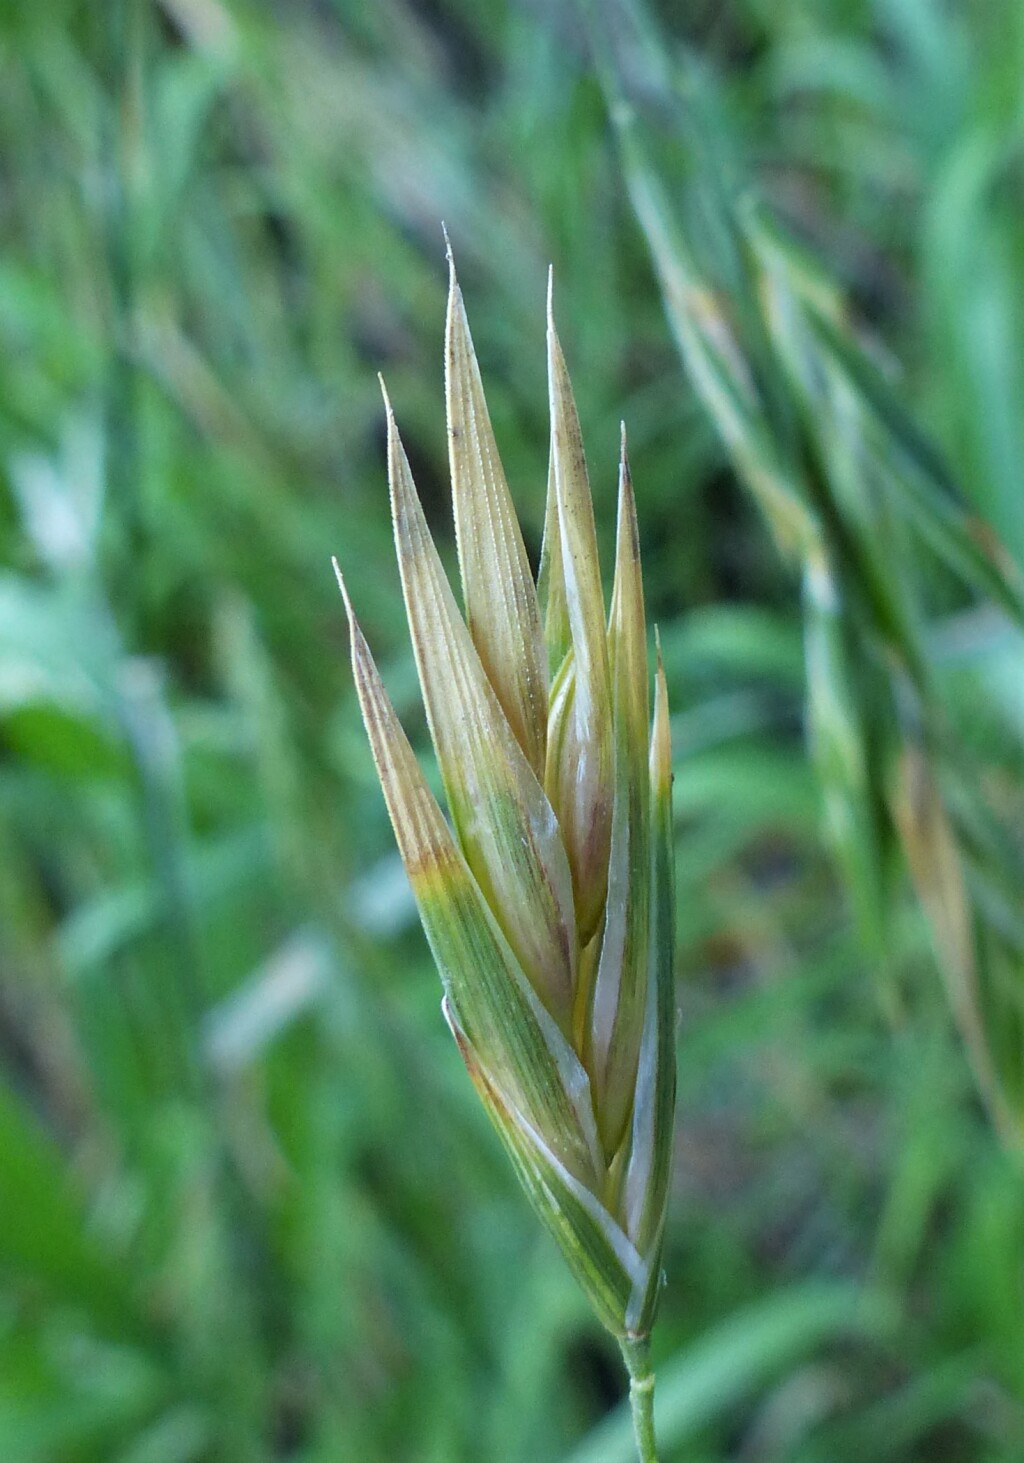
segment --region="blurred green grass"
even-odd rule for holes
[[[425,740],[390,543],[376,371],[385,372],[433,528],[450,552],[441,374],[445,274],[440,219],[451,232],[506,469],[533,553],[540,545],[547,444],[542,301],[549,259],[607,546],[620,417],[629,429],[651,615],[661,623],[676,717],[680,1005],[678,1149],[659,1331],[665,1459],[1017,1461],[1024,1452],[1024,1180],[989,1129],[947,1013],[924,923],[898,868],[892,975],[904,1014],[890,1030],[843,890],[805,740],[799,580],[777,557],[682,372],[579,16],[571,5],[222,0],[0,7],[0,1456],[8,1463],[197,1463],[612,1459],[621,1386],[614,1355],[516,1191],[439,1019],[437,985],[400,875],[354,702],[329,554],[336,551],[410,734]],[[934,0],[663,2],[663,30],[707,76],[717,148],[809,242],[899,367],[899,396],[946,456],[968,499],[1024,567],[1024,234],[1021,229],[1024,14],[1015,0],[954,9]],[[927,586],[947,714],[1007,811],[1021,807],[1024,718],[1020,641],[933,565],[913,564]]]

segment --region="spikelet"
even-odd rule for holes
[[[587,469],[572,391],[548,302],[548,352],[551,452],[540,596],[533,580],[492,430],[462,297],[452,265],[445,350],[446,403],[454,512],[465,615],[460,612],[429,532],[386,392],[389,481],[397,556],[422,693],[447,801],[447,820],[429,789],[395,715],[338,573],[350,624],[353,672],[365,723],[394,831],[444,988],[443,1009],[468,1071],[534,1207],[558,1242],[602,1321],[630,1348],[648,1336],[657,1304],[675,1096],[671,762],[666,682],[658,653],[652,715],[636,509],[622,430],[614,587],[606,617]]]

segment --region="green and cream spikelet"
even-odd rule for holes
[[[657,1303],[675,1095],[671,774],[666,686],[659,656],[651,724],[648,661],[635,506],[624,442],[620,464],[616,559],[610,611],[606,619],[589,485],[576,407],[548,305],[548,345],[551,451],[545,535],[539,585],[535,587],[493,435],[461,294],[452,269],[446,336],[446,397],[452,486],[465,615],[460,613],[429,532],[386,394],[391,505],[402,585],[426,711],[444,785],[450,823],[428,788],[348,602],[355,682],[389,813],[444,988],[444,1011],[467,1068],[536,1210],[554,1234],[603,1322],[631,1349],[648,1335]]]

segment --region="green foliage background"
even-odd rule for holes
[[[679,891],[680,1098],[663,1306],[656,1339],[664,1462],[845,1463],[845,1459],[1017,1463],[1024,1455],[1024,1172],[993,1134],[954,1030],[926,926],[896,851],[886,856],[893,906],[882,973],[854,921],[805,737],[801,588],[731,468],[678,356],[578,8],[523,0],[104,0],[0,5],[0,1456],[4,1463],[434,1463],[628,1459],[617,1357],[519,1195],[438,1013],[439,989],[404,884],[355,704],[330,553],[336,552],[410,735],[426,743],[388,529],[378,369],[384,371],[430,519],[452,563],[440,360],[446,283],[440,219],[452,237],[499,441],[532,554],[539,550],[547,456],[543,302],[547,261],[589,453],[602,544],[610,547],[620,417],[629,429],[651,619],[661,623],[674,713]],[[1017,0],[661,0],[662,45],[699,75],[717,156],[756,185],[870,324],[896,396],[945,455],[966,499],[1024,570],[1024,10]],[[990,605],[926,563],[927,626],[949,718],[1017,834],[1024,823],[1024,653],[1020,636]],[[1003,925],[1012,935],[1024,895],[1009,857]],[[1003,980],[1019,1011],[1024,961]]]

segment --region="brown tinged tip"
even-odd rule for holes
[[[401,490],[402,482],[399,470],[403,467],[408,471],[408,465],[398,428],[393,406],[382,374],[378,373],[378,378],[384,403],[386,415],[388,472],[393,518],[397,527],[400,506],[404,510],[406,506],[406,498]]]
[[[355,679],[355,687],[360,697],[360,705],[363,700],[363,692],[360,687],[363,682],[364,663],[370,656],[370,648],[355,614],[344,575],[335,554],[331,554],[331,562],[334,567],[334,574],[345,605],[345,614],[348,618],[348,639],[353,660],[353,672]]]
[[[449,288],[446,312],[445,345],[445,366],[446,402],[448,399],[450,375],[453,368],[454,355],[458,354],[454,347],[457,319],[460,327],[459,334],[463,336],[470,355],[473,353],[461,290],[458,282],[453,253],[446,229],[445,236],[449,274]]]
[[[553,264],[549,264],[547,288],[547,324],[549,332],[554,333],[553,306]]]
[[[358,683],[360,662],[369,654],[368,647],[355,614],[342,572],[336,556],[332,556],[332,563],[338,585],[343,601],[349,627],[351,656],[354,673]]]
[[[354,626],[355,620],[353,609],[341,569],[336,556],[332,555],[331,561],[339,589],[342,596],[346,613],[350,626]]]
[[[458,284],[453,251],[449,235],[445,226],[442,222],[446,251],[446,257],[449,269],[449,295],[446,316],[446,336],[451,327],[452,308],[457,297],[461,304],[461,291]]]

